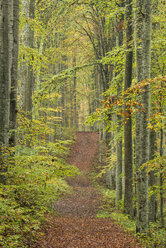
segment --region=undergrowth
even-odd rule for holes
[[[131,219],[129,216],[124,214],[123,211],[123,205],[121,202],[118,210],[115,207],[115,200],[116,194],[115,190],[113,190],[107,189],[102,186],[98,184],[97,187],[103,195],[104,196],[103,203],[98,212],[97,217],[100,218],[110,218],[112,219],[123,227],[125,231],[127,231],[131,233],[137,237],[140,241],[142,243],[143,247],[150,248],[165,248],[166,246],[166,229],[162,228],[160,228],[160,224],[156,222],[157,223],[150,223],[149,232],[147,236],[142,236],[138,234],[136,236],[135,232],[136,228],[136,223],[135,219]]]
[[[136,236],[141,243],[143,247],[148,248],[165,248],[166,246],[166,228],[161,228],[161,223],[160,225],[159,221],[155,223],[150,223],[149,227],[149,231],[148,235],[144,235],[136,234],[136,220],[123,213],[124,209],[124,202],[123,198],[119,203],[118,208],[118,210],[115,205],[116,195],[116,191],[114,190],[108,189],[105,184],[105,180],[104,176],[105,175],[100,172],[103,171],[103,165],[99,163],[97,159],[93,161],[91,170],[89,174],[89,178],[92,182],[95,187],[100,191],[103,196],[103,200],[102,204],[99,209],[97,215],[98,218],[109,218],[113,219],[116,223],[120,224],[124,230]]]
[[[5,182],[0,184],[0,247],[7,248],[25,248],[30,246],[33,241],[37,239],[37,235],[40,234],[39,230],[45,215],[54,211],[53,204],[62,194],[70,191],[71,189],[64,179],[67,176],[74,176],[79,173],[78,169],[74,166],[68,165],[65,161],[72,143],[72,140],[57,140],[54,142],[49,142],[47,139],[48,134],[52,132],[52,130],[42,122],[28,124],[28,120],[24,119],[23,125],[19,121],[18,146],[3,149],[3,169],[0,170],[0,177]],[[30,145],[27,146],[27,140]],[[43,135],[43,129],[45,133]]]

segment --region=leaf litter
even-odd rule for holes
[[[33,248],[141,248],[141,246],[138,242],[135,237],[125,231],[110,218],[97,218],[96,215],[98,210],[102,203],[102,196],[100,192],[93,187],[87,176],[91,163],[97,153],[99,144],[98,139],[99,141],[98,133],[90,132],[78,132],[77,135],[76,142],[73,146],[68,161],[71,165],[76,165],[83,173],[75,178],[67,178],[67,182],[73,187],[73,191],[69,194],[64,196],[54,204],[55,211],[56,215],[48,216],[42,228],[43,234]]]

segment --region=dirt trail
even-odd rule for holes
[[[87,172],[88,171],[92,160],[95,156],[97,151],[98,151],[99,141],[99,134],[96,132],[78,132],[76,137],[76,141],[72,149],[69,157],[68,162],[70,164],[76,165],[79,169],[85,172]]]
[[[140,248],[141,246],[137,244],[135,239],[125,232],[116,224],[110,219],[97,219],[96,216],[97,211],[101,203],[102,197],[98,191],[93,187],[87,177],[87,174],[91,164],[91,162],[95,156],[98,150],[98,143],[99,137],[98,133],[86,132],[78,132],[77,135],[76,142],[71,151],[68,161],[69,163],[77,166],[82,171],[82,175],[77,177],[74,179],[67,179],[68,183],[73,186],[73,190],[72,194],[67,195],[55,203],[55,210],[58,215],[57,217],[51,217],[45,224],[43,230],[44,234],[35,248]]]

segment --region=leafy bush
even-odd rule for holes
[[[98,185],[99,190],[100,190],[104,197],[104,199],[103,203],[98,212],[97,217],[100,218],[111,218],[116,222],[120,224],[126,231],[131,232],[135,235],[136,225],[136,220],[131,218],[130,216],[124,214],[123,211],[123,200],[120,202],[121,208],[117,210],[114,205],[115,199],[115,191],[113,190],[107,189]],[[155,248],[157,247],[164,248],[166,244],[166,229],[162,228],[160,228],[160,224],[158,223],[150,223],[149,231],[148,235],[143,235],[137,234],[137,236],[141,242],[142,243],[142,247],[151,248]]]
[[[20,121],[17,136],[18,134],[18,144],[16,147],[4,148],[3,155],[3,163],[8,170],[1,170],[1,177],[5,177],[5,185],[0,183],[0,247],[9,248],[24,247],[28,247],[35,237],[36,238],[37,231],[44,219],[44,214],[54,211],[53,204],[60,196],[63,193],[70,191],[70,188],[64,179],[67,176],[74,176],[79,173],[78,169],[74,166],[69,165],[65,162],[72,140],[64,141],[58,140],[54,143],[48,142],[47,138],[47,134],[51,132],[50,127],[44,128],[47,125],[39,121],[36,125],[27,125],[28,121],[25,117],[22,120],[22,125]],[[27,141],[29,142],[27,146]]]

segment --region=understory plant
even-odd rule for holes
[[[17,145],[14,147],[3,148],[3,165],[6,169],[1,172],[1,177],[5,178],[5,184],[0,184],[0,247],[5,247],[3,248],[29,247],[33,240],[37,238],[37,234],[46,213],[55,212],[54,203],[62,194],[71,190],[64,179],[67,176],[74,176],[79,173],[76,167],[69,165],[65,162],[72,140],[55,140],[55,142],[49,142],[48,137],[53,131],[43,121],[29,121],[26,117],[18,120],[19,126],[17,132]]]
[[[165,228],[161,228],[161,225],[159,220],[154,223],[150,223],[149,226],[149,230],[148,235],[143,235],[139,234],[139,233],[135,234],[136,226],[136,221],[134,217],[133,219],[128,215],[124,214],[124,211],[123,200],[120,202],[118,208],[115,207],[115,202],[116,194],[115,190],[112,190],[104,187],[98,184],[98,188],[101,192],[104,198],[103,204],[101,206],[97,214],[98,219],[99,218],[109,218],[113,219],[116,223],[120,224],[123,229],[128,232],[131,233],[136,236],[141,243],[142,247],[149,248],[156,248],[160,247],[161,248],[165,248],[166,242],[166,230]]]

